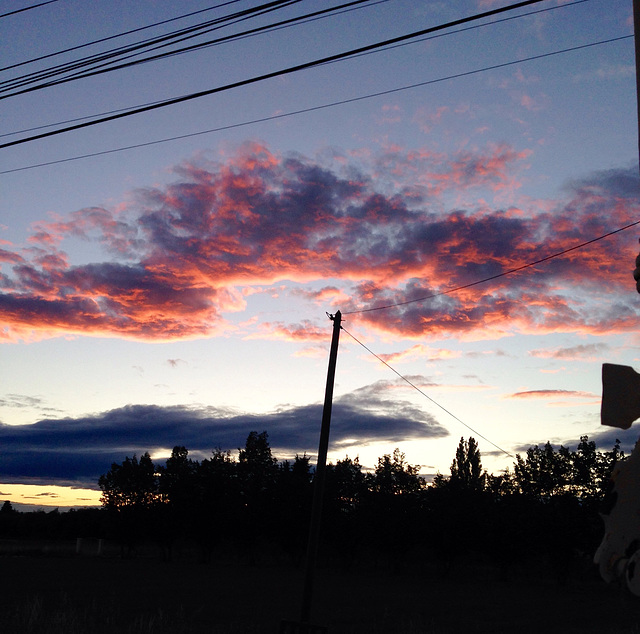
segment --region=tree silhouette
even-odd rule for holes
[[[327,466],[321,556],[335,559],[345,565],[366,563],[397,568],[422,561],[439,563],[440,572],[472,567],[474,561],[491,562],[506,576],[517,564],[553,573],[558,580],[567,579],[576,561],[576,552],[594,553],[603,533],[598,511],[610,473],[617,461],[624,458],[618,442],[610,452],[599,452],[593,442],[583,435],[575,451],[550,445],[530,447],[523,456],[518,455],[512,469],[491,477],[483,471],[480,451],[474,438],[460,439],[448,477],[438,474],[429,487],[399,449],[380,457],[374,470],[367,472],[357,459],[347,457]],[[298,562],[306,544],[312,487],[313,471],[307,454],[280,462],[273,456],[266,432],[250,432],[236,459],[219,448],[201,462],[191,459],[185,446],[176,446],[164,465],[155,467],[148,453],[113,464],[99,481],[107,527],[131,551],[138,540],[161,539],[166,554],[175,542],[200,547],[204,560],[210,560],[215,548],[244,557],[253,565],[283,556]],[[27,525],[37,535],[47,526],[48,534],[61,535],[78,528],[63,527],[62,514],[41,514]],[[8,513],[2,508],[0,528],[6,532]],[[90,529],[90,534],[105,533],[98,524]],[[22,513],[15,513],[23,531]]]
[[[487,481],[487,473],[482,471],[481,455],[478,446],[477,441],[471,436],[467,442],[462,436],[457,447],[455,456],[450,468],[450,477],[448,478],[438,473],[434,479],[434,486],[439,488],[444,487],[450,487],[458,490],[473,491],[484,491]]]
[[[159,483],[158,490],[162,504],[155,505],[154,510],[157,517],[157,529],[156,534],[162,545],[164,557],[169,560],[173,558],[173,547],[176,540],[186,536],[190,529],[198,512],[197,506],[198,502],[197,498],[196,477],[199,464],[188,457],[188,450],[183,446],[176,446],[167,460],[165,466],[158,468]]]
[[[599,502],[604,498],[612,472],[618,461],[624,460],[624,453],[620,449],[620,441],[616,440],[614,447],[608,452],[601,452],[596,450],[596,442],[590,441],[586,435],[580,437],[580,442],[576,451],[572,454],[573,470],[573,493],[583,501],[588,500]]]
[[[528,449],[524,458],[518,454],[514,465],[513,480],[515,488],[524,494],[542,499],[548,499],[554,496],[570,494],[584,501],[599,502],[604,496],[610,476],[616,463],[625,457],[617,441],[611,452],[601,452],[596,450],[596,444],[586,436],[581,436],[576,452],[562,446],[556,451],[548,441],[543,447],[533,446]]]
[[[203,562],[211,559],[214,547],[227,540],[233,539],[241,516],[240,509],[244,507],[244,502],[241,497],[237,470],[238,464],[228,451],[218,448],[212,451],[211,457],[203,460],[196,470],[196,480],[195,484],[196,502],[195,514],[191,526],[194,537],[200,546]]]
[[[296,455],[293,464],[286,460],[280,464],[277,479],[275,496],[273,502],[273,511],[275,539],[284,553],[293,561],[300,563],[307,542],[310,517],[312,494],[312,472],[309,456],[305,455]]]
[[[242,492],[253,502],[262,495],[270,491],[275,483],[278,470],[277,459],[273,457],[266,430],[259,434],[253,430],[247,437],[244,449],[239,449],[238,466],[238,471],[242,484]]]
[[[548,441],[542,449],[538,446],[531,447],[527,450],[525,459],[517,454],[514,469],[514,478],[520,491],[526,495],[542,498],[546,498],[566,492],[571,482],[572,472],[571,458],[569,450],[562,446],[556,452]]]
[[[149,453],[145,451],[139,461],[135,455],[131,458],[126,457],[122,464],[113,463],[110,470],[99,478],[99,486],[102,491],[101,500],[103,505],[109,513],[112,520],[112,528],[121,543],[123,554],[132,556],[137,542],[143,537],[153,534],[152,515],[153,508],[160,500],[158,475]]]
[[[406,461],[405,454],[396,448],[392,455],[386,454],[378,459],[373,486],[374,490],[378,493],[386,495],[396,495],[408,493],[414,493],[423,488],[425,483],[423,479],[419,477],[419,467],[410,465]]]
[[[261,553],[258,546],[259,538],[263,536],[272,541],[274,537],[275,525],[275,513],[274,502],[278,471],[277,459],[273,457],[268,440],[268,435],[266,431],[259,433],[252,430],[247,438],[244,449],[239,449],[238,466],[238,474],[241,497],[243,501],[243,505],[239,510],[237,537],[245,544],[244,552],[248,555],[250,563],[256,564]]]
[[[368,481],[364,474],[358,457],[352,459],[347,456],[342,460],[338,460],[335,465],[331,463],[327,464],[326,483],[327,500],[336,504],[340,511],[344,512],[349,510],[355,508],[367,492]]]
[[[182,510],[191,506],[194,492],[194,481],[198,463],[188,458],[188,450],[183,446],[175,446],[165,465],[159,469],[159,492],[162,498],[175,508]]]
[[[327,465],[325,487],[325,496],[323,526],[323,534],[325,543],[344,565],[351,565],[358,557],[364,545],[363,514],[362,506],[368,496],[370,478],[364,473],[358,457],[352,459],[347,456],[342,460]]]
[[[474,490],[483,490],[485,483],[485,476],[482,471],[481,457],[477,442],[472,436],[467,442],[462,437],[456,451],[456,455],[451,466],[451,483],[460,488]]]
[[[107,509],[121,510],[127,508],[142,508],[149,507],[159,500],[158,479],[157,474],[149,453],[145,452],[138,461],[136,454],[131,458],[126,457],[122,464],[113,463],[110,470],[99,478],[99,486],[102,491],[101,501]]]
[[[369,556],[390,565],[397,571],[405,565],[407,555],[416,541],[419,528],[420,495],[426,483],[418,474],[420,467],[411,465],[406,460],[405,454],[397,448],[390,454],[386,454],[379,458],[375,471],[365,479],[369,490],[359,508],[358,517],[360,521],[359,529],[366,533],[366,526],[374,526],[375,530],[368,533]]]

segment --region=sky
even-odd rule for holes
[[[170,48],[227,39],[195,50],[19,94],[15,84],[3,84],[0,152],[0,502],[62,506],[98,503],[97,478],[114,463],[147,451],[160,463],[176,445],[186,446],[194,459],[205,459],[215,447],[236,452],[251,430],[267,431],[273,452],[279,460],[317,451],[334,313],[342,312],[329,453],[330,461],[357,456],[367,469],[397,446],[426,477],[448,472],[460,437],[478,439],[484,468],[498,474],[533,444],[575,447],[584,434],[608,451],[618,437],[628,453],[639,434],[600,426],[602,363],[639,366],[639,298],[633,278],[640,226],[617,231],[639,220],[638,135],[631,0],[548,0],[296,71],[301,65],[508,6],[501,0],[365,2],[293,23],[293,19],[347,3],[305,0],[236,20]],[[260,6],[258,2],[156,1],[92,3],[60,0],[39,6],[26,0],[2,3],[3,81]],[[128,109],[200,92],[211,94],[43,138],[25,139]]]

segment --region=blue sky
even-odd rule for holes
[[[638,228],[626,230],[553,260],[453,293],[448,290],[500,274],[609,233],[638,220],[638,159],[632,5],[628,0],[548,1],[408,41],[404,45],[282,76],[175,105],[0,150],[0,262],[1,422],[0,494],[19,484],[92,486],[113,460],[148,450],[159,460],[179,443],[203,458],[217,445],[235,451],[252,429],[267,430],[278,458],[316,451],[331,329],[326,313],[345,312],[336,380],[336,405],[330,459],[359,455],[366,467],[397,446],[427,475],[447,471],[461,436],[478,438],[485,466],[493,472],[512,465],[515,453],[548,440],[573,446],[586,433],[605,450],[620,436],[630,450],[637,434],[599,427],[601,363],[637,364],[638,297],[631,273],[638,250]],[[485,0],[453,3],[389,0],[365,3],[346,12],[117,71],[3,98],[3,143],[37,134],[33,129],[212,89],[508,5]],[[4,71],[3,80],[259,5],[247,1],[214,6],[196,0],[175,6],[154,2],[91,4],[62,0],[0,19],[7,66],[201,10],[210,10],[123,37]],[[225,36],[339,5],[306,0],[220,29],[206,38]],[[363,343],[423,392],[414,389],[358,343]]]

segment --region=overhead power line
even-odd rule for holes
[[[629,35],[538,55],[513,61],[460,73],[396,88],[302,109],[209,129],[120,147],[26,166],[2,171],[0,174],[6,174],[83,159],[105,155],[198,136],[266,122],[325,109],[404,91],[463,77],[522,63],[610,43],[635,37],[633,35]],[[9,136],[14,133],[10,133],[2,136]]]
[[[410,45],[424,42],[490,26],[517,19],[542,13],[563,9],[590,1],[591,0],[573,0],[575,1],[519,14],[515,16],[509,16],[481,24],[476,24],[459,29],[453,30],[446,33],[441,33],[427,37],[418,39],[412,42],[405,42],[380,50],[370,51],[361,55],[362,56],[379,53]],[[91,115],[89,115],[42,125],[6,133],[0,134],[0,138],[17,135],[61,125],[65,125],[79,121],[87,120],[129,110],[131,108],[122,108]],[[605,41],[581,46],[556,52],[549,53],[545,55],[552,55],[569,51],[602,43],[608,43],[615,40],[605,40]],[[334,9],[342,9],[346,7],[351,7],[335,13],[349,12],[357,8],[350,5],[357,4],[359,2],[352,2],[345,5],[341,5]],[[301,17],[306,18],[313,15],[310,21],[328,16],[316,16],[316,14],[325,13],[321,11],[314,14],[309,14]],[[525,58],[507,63],[507,65],[537,59],[537,57],[532,58]],[[281,28],[287,28],[278,23],[265,28],[272,30],[277,30]],[[368,5],[371,6],[390,1],[388,0],[378,0]],[[328,107],[332,105],[338,105],[345,102],[341,101],[319,107]],[[487,67],[474,72],[481,72],[485,70],[489,70],[494,67]],[[441,81],[457,76],[449,76],[436,81]],[[194,135],[207,133],[208,131],[193,133]],[[283,21],[287,23],[298,19],[294,18],[291,20]],[[363,98],[367,98],[370,96],[377,96],[377,94],[364,96]],[[158,100],[150,103],[159,103],[162,101]],[[139,107],[151,104],[139,104]],[[296,114],[301,111],[297,111],[289,114]],[[624,37],[634,37],[630,35]],[[402,90],[406,88],[401,88],[397,90]]]
[[[47,1],[19,9],[15,10],[2,14],[0,14],[0,18],[3,18],[40,7],[53,3],[58,2],[58,0],[47,0]]]
[[[129,50],[141,49],[145,45],[140,45],[109,54],[105,54],[79,62],[73,62],[56,68],[0,83],[0,92],[15,91],[8,94],[0,95],[0,100],[69,82],[168,58],[175,56],[273,31],[364,7],[358,6],[365,4],[373,6],[389,0],[352,0],[351,2],[306,14],[211,40],[129,61],[124,61],[142,54],[141,50],[125,55]],[[213,27],[199,33],[193,33],[173,42],[166,42],[153,46],[149,46],[149,50],[157,50],[201,35],[247,19],[271,12],[293,3],[293,2],[266,9],[261,12],[239,18],[235,21]],[[92,65],[96,65],[88,70],[19,90],[14,89],[51,77]],[[112,57],[121,57],[117,62],[110,62]]]
[[[559,252],[550,255],[532,262],[516,267],[495,275],[429,295],[414,299],[370,308],[343,312],[342,315],[349,315],[366,313],[376,311],[389,309],[421,302],[441,296],[447,295],[503,277],[510,275],[575,251],[640,224],[639,220],[622,227]]]
[[[546,0],[526,0],[514,4],[460,19],[380,42],[276,71],[214,88],[181,96],[150,105],[86,122],[12,141],[0,145],[0,149],[100,124],[195,99],[292,73],[353,56],[369,51],[395,44],[441,30],[526,6],[539,3]]]
[[[170,51],[154,57],[130,62],[120,65],[113,65],[112,60],[119,58],[123,60],[141,55],[145,49],[154,50],[166,47],[239,22],[269,13],[300,2],[303,0],[274,0],[271,2],[247,9],[183,29],[97,54],[5,81],[0,83],[0,92],[15,91],[0,98],[4,99],[90,76],[173,55],[181,51]],[[83,72],[78,72],[67,77],[18,90],[19,88],[72,71],[78,71],[91,66],[96,68]]]
[[[359,340],[342,326],[341,329],[357,343],[409,385],[423,396],[473,433],[487,442],[503,453],[512,458],[515,456],[503,449],[476,430],[471,427],[450,411],[436,401],[403,375],[396,370],[388,363]],[[343,315],[349,313],[342,313]]]
[[[515,20],[540,13],[545,13],[559,9],[565,9],[574,5],[586,2],[590,2],[590,0],[574,0],[573,2],[569,2],[551,7],[546,7],[543,9],[538,9],[517,15],[510,16],[482,24],[476,24],[444,33],[440,33],[416,40],[413,42],[403,42],[382,50],[370,51],[367,53],[363,53],[362,56],[380,53],[402,47],[420,43],[439,38],[454,35],[481,28]],[[17,134],[23,134],[37,130],[43,130],[47,128],[52,128],[61,125],[65,125],[79,121],[86,121],[95,117],[101,117],[119,112],[125,112],[131,108],[120,108],[119,109],[111,110],[91,115],[87,115],[82,117],[77,117],[63,121],[58,121],[54,123],[49,123],[20,130],[16,130],[15,132],[5,132],[4,134],[0,134],[0,138],[4,137],[13,136]],[[352,2],[345,5],[341,5],[334,8],[341,9],[345,7],[351,7],[342,11],[337,11],[336,13],[344,13],[355,10],[357,8],[349,6],[356,3]],[[281,23],[277,23],[270,27],[264,27],[272,30],[276,30],[287,27],[280,26]],[[373,6],[377,4],[381,4],[385,2],[389,2],[389,0],[377,0],[377,2],[370,3],[369,6]],[[304,17],[314,16],[310,21],[323,18],[327,16],[320,16],[315,18],[315,14],[308,14]],[[332,105],[338,105],[345,102],[339,101],[319,107],[328,107]],[[525,58],[511,63],[519,63],[523,61],[528,61],[533,58]],[[193,133],[194,135],[207,133],[208,131],[206,131]],[[567,52],[574,49],[567,49],[559,52]],[[160,103],[161,100],[158,100],[150,103]],[[442,81],[448,78],[444,78],[441,80],[433,80],[436,81]],[[138,107],[150,104],[140,104]],[[297,111],[289,114],[296,114],[300,111]],[[612,40],[606,40],[604,43],[610,42]],[[324,13],[322,10],[315,13]],[[550,53],[548,55],[558,54],[556,53]],[[486,69],[481,69],[477,72],[480,72]],[[366,98],[370,95],[367,95],[362,98]],[[285,20],[285,22],[290,22],[290,20]],[[185,137],[176,137],[180,139]],[[295,20],[298,18],[294,18],[291,20]],[[238,124],[241,125],[248,125],[246,124]],[[404,90],[401,88],[397,90]],[[279,117],[284,115],[278,115]]]
[[[0,68],[0,72],[26,65],[32,63],[92,46],[101,43],[160,26],[175,21],[191,17],[195,15],[214,10],[239,2],[240,0],[229,0],[229,1],[210,7],[164,20],[159,22],[122,32],[65,49],[61,50]],[[55,2],[59,0],[49,0]]]

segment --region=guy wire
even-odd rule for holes
[[[493,446],[501,452],[510,457],[515,458],[512,454],[502,448],[474,429],[432,398],[408,379],[397,371],[388,363],[359,340],[342,326],[340,328],[357,343],[409,385],[430,401],[473,433]]]

